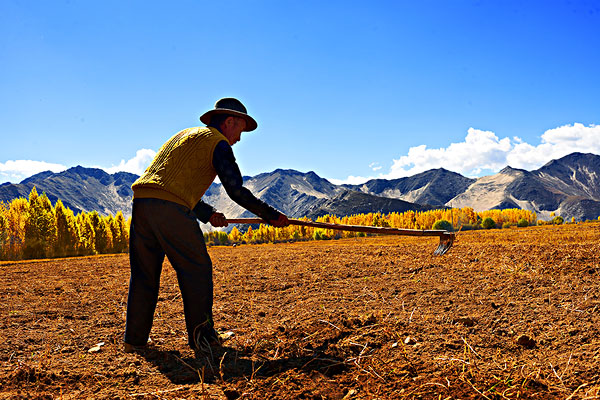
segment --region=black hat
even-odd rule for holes
[[[230,114],[234,116],[242,118],[246,120],[246,127],[243,131],[254,131],[257,127],[257,122],[252,117],[248,115],[246,107],[238,100],[234,98],[222,98],[215,103],[215,109],[209,110],[200,117],[200,121],[207,125],[209,125],[213,115],[218,114]]]

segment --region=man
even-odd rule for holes
[[[193,349],[199,350],[208,346],[221,344],[214,327],[212,311],[213,295],[212,266],[197,219],[216,227],[227,226],[226,217],[200,200],[217,175],[231,199],[274,226],[283,227],[289,224],[286,216],[255,197],[250,191],[242,186],[242,177],[231,147],[241,139],[241,133],[256,130],[257,124],[240,101],[233,98],[224,98],[217,101],[214,107],[199,118],[207,127],[188,128],[176,134],[163,145],[146,171],[132,186],[134,194],[130,238],[130,261],[131,273],[127,309],[124,351],[130,352],[147,344],[158,297],[161,271],[165,254],[175,270],[182,296],[189,344]]]

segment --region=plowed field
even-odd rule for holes
[[[123,398],[146,399],[201,398],[229,399],[300,398],[308,399],[399,398],[511,398],[600,398],[600,227],[597,223],[461,233],[451,251],[443,257],[432,257],[437,238],[372,237],[331,241],[210,248],[214,266],[216,327],[235,333],[223,349],[199,358],[188,348],[180,295],[173,269],[166,261],[149,349],[140,353],[124,354],[121,348],[129,273],[127,255],[0,263],[0,398]]]

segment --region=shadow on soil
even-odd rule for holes
[[[271,377],[285,372],[289,370],[296,370],[306,372],[317,371],[327,376],[332,377],[347,370],[348,366],[343,359],[338,359],[317,351],[311,356],[302,356],[269,360],[256,353],[251,354],[229,347],[224,347],[212,350],[212,353],[201,353],[194,358],[182,357],[179,351],[166,351],[150,348],[139,352],[139,354],[152,364],[174,384],[188,384],[202,382],[208,383],[221,382],[231,382],[243,377],[250,380],[259,377]]]

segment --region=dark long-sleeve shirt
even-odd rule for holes
[[[229,197],[238,204],[266,221],[275,220],[279,218],[280,212],[254,196],[247,188],[243,187],[243,179],[230,145],[222,140],[216,147],[213,154],[213,165],[221,182]],[[193,210],[200,221],[207,223],[212,215],[216,210],[210,205],[200,200]]]

